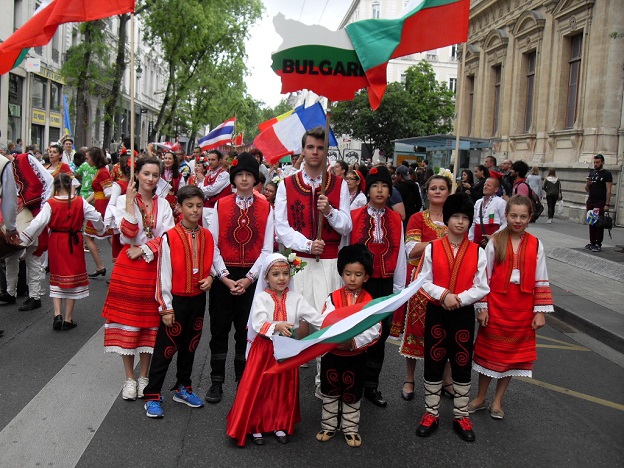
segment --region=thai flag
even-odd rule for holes
[[[234,130],[236,120],[236,116],[227,120],[218,126],[205,136],[200,139],[198,143],[202,150],[209,150],[225,144],[230,144]]]

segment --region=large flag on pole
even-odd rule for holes
[[[284,40],[278,51],[273,54],[273,69],[282,78],[282,93],[308,89],[335,101],[350,100],[359,89],[367,87],[372,109],[378,108],[387,85],[386,69],[388,61],[395,58],[467,41],[470,0],[413,0],[407,4],[401,17],[394,19],[371,19],[354,22],[346,26],[346,30],[332,31],[320,26],[308,26],[278,15],[274,20],[276,30]]]
[[[325,127],[326,119],[325,111],[319,102],[307,108],[301,106],[295,109],[292,114],[274,124],[263,131],[254,139],[253,146],[262,151],[264,157],[269,164],[275,164],[283,157],[287,155],[300,153],[302,149],[301,143],[301,139],[305,131],[309,130],[317,126]],[[332,130],[330,134],[329,146],[337,146],[337,142]]]
[[[406,302],[419,290],[423,282],[423,277],[414,281],[401,291],[388,296],[376,299],[364,305],[358,304],[337,309],[327,316],[320,330],[300,340],[276,335],[272,337],[274,348],[274,355],[278,363],[266,372],[275,373],[297,367],[331,350],[340,344],[353,338],[385,318]]]
[[[108,0],[104,1],[86,0],[44,0],[31,18],[0,45],[0,74],[5,74],[20,63],[25,57],[29,48],[47,45],[54,35],[59,25],[64,23],[92,21],[125,13],[134,12],[135,0]]]
[[[222,145],[231,143],[233,134],[234,132],[236,117],[234,117],[227,120],[218,126],[205,136],[201,138],[198,142],[199,145],[204,151],[216,148]]]

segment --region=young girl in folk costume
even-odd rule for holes
[[[430,207],[424,211],[416,213],[408,221],[405,244],[405,248],[408,258],[408,284],[416,278],[416,268],[426,247],[433,241],[444,237],[447,232],[447,228],[443,221],[443,206],[451,191],[451,180],[438,174],[428,178],[425,188]],[[403,335],[400,354],[406,357],[406,373],[404,385],[401,394],[402,398],[406,400],[412,400],[414,396],[414,376],[416,365],[416,359],[424,359],[424,338],[427,297],[420,291],[409,300],[406,308],[400,308],[394,315],[390,336],[397,337]],[[450,377],[445,379],[445,387],[452,388]]]
[[[365,350],[380,338],[381,322],[377,324],[322,356],[320,372],[321,382],[320,390],[323,404],[321,425],[322,430],[317,433],[316,439],[321,442],[330,441],[340,426],[349,447],[361,447],[362,440],[359,434],[360,407],[366,373],[366,355]],[[374,257],[364,244],[354,244],[342,248],[338,254],[337,268],[346,286],[331,293],[328,298],[323,309],[323,314],[328,315],[338,308],[371,302],[372,298],[362,287],[373,273]]]
[[[186,185],[186,181],[182,174],[180,173],[178,160],[173,151],[166,151],[163,156],[163,169],[161,177],[169,184],[170,188],[166,196],[167,201],[168,201],[176,219],[180,215],[177,211],[177,199],[176,194],[179,189]]]
[[[291,268],[286,257],[278,253],[272,253],[264,259],[251,310],[248,340],[252,342],[247,362],[232,409],[227,417],[227,435],[235,439],[239,446],[244,446],[247,435],[251,434],[253,444],[264,445],[262,433],[273,432],[282,445],[288,442],[288,434],[292,434],[296,423],[300,420],[299,403],[299,369],[295,368],[276,374],[263,373],[276,363],[273,353],[273,345],[271,337],[276,334],[294,338],[294,327],[301,319],[319,328],[323,317],[306,302],[303,296],[289,289],[291,285]]]
[[[115,224],[121,233],[120,240],[124,247],[118,257],[113,269],[109,288],[102,315],[106,320],[104,342],[106,352],[115,352],[121,355],[126,376],[126,380],[122,393],[122,398],[132,400],[142,396],[148,381],[148,372],[160,319],[155,293],[156,289],[157,263],[156,258],[162,234],[174,226],[173,216],[167,201],[155,195],[154,192],[160,179],[160,162],[155,157],[140,158],[136,163],[137,184],[129,184],[126,195],[121,196],[117,199]],[[134,361],[137,351],[140,355],[140,374],[138,386],[134,374]]]
[[[205,176],[208,164],[207,160],[205,156],[201,156],[196,158],[194,168],[194,174],[190,176],[187,182],[187,185],[194,185],[199,187],[203,186]]]
[[[486,247],[487,271],[490,284],[490,292],[486,299],[487,309],[482,309],[477,316],[479,326],[474,348],[473,367],[479,374],[479,388],[477,397],[469,403],[469,413],[486,408],[487,391],[492,378],[497,379],[496,392],[489,410],[492,418],[503,419],[502,399],[513,376],[532,377],[533,362],[536,358],[536,346],[535,331],[545,325],[545,313],[554,312],[543,246],[537,238],[525,231],[531,219],[532,201],[523,195],[515,195],[509,199],[506,210],[507,227],[494,235]]]
[[[111,194],[112,184],[109,171],[106,165],[106,159],[102,150],[97,147],[90,147],[86,153],[86,162],[92,167],[97,168],[98,172],[92,181],[92,194],[87,198],[87,202],[93,202],[95,208],[104,219]],[[92,225],[87,223],[85,227],[85,243],[91,254],[96,265],[96,271],[88,275],[91,278],[106,275],[106,269],[103,264],[99,250],[95,242],[94,238],[110,238],[113,231],[108,231],[103,235],[99,235]]]
[[[421,291],[427,296],[424,345],[424,382],[426,410],[415,433],[421,437],[428,437],[437,429],[439,422],[439,405],[443,383],[443,374],[448,361],[451,367],[454,392],[453,428],[462,440],[473,442],[475,438],[467,409],[469,400],[471,377],[471,360],[474,330],[475,309],[485,306],[480,302],[489,291],[486,274],[486,256],[478,245],[468,240],[466,235],[473,220],[473,204],[464,194],[455,194],[448,197],[443,206],[443,218],[447,228],[447,236],[432,242],[425,248],[419,268],[418,278],[423,280]]]
[[[47,201],[27,229],[19,235],[25,244],[32,244],[46,227],[50,230],[48,243],[49,247],[50,293],[54,307],[53,330],[70,330],[78,325],[72,319],[75,300],[89,296],[87,272],[82,243],[82,227],[85,220],[89,220],[98,232],[104,231],[104,225],[99,213],[79,196],[72,196],[72,177],[65,173],[59,173],[54,180],[55,195]],[[65,298],[65,319],[62,314],[62,302]]]
[[[116,178],[112,184],[110,199],[106,209],[104,220],[106,227],[113,230],[112,241],[112,258],[114,262],[123,248],[121,243],[119,230],[115,227],[116,209],[116,204],[119,197],[127,192],[130,175],[130,156],[124,153],[119,159]],[[122,213],[120,217],[124,215]]]

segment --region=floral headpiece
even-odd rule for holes
[[[453,176],[452,172],[448,169],[444,168],[439,168],[437,172],[437,175],[440,175],[447,178],[452,181],[453,180]]]
[[[290,266],[290,276],[292,277],[297,273],[301,271],[307,266],[307,262],[304,261],[299,257],[291,249],[287,249],[280,253],[287,259]]]
[[[236,167],[239,163],[239,162],[238,158],[234,158],[231,163],[231,167]]]
[[[368,174],[373,175],[377,173],[378,171],[377,167],[372,167],[374,168],[371,168],[369,172],[368,173]]]
[[[128,149],[124,147],[119,151],[119,156],[127,155],[128,153]],[[134,150],[134,155],[135,157],[139,157],[139,155],[138,151]]]

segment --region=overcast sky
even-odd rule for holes
[[[262,101],[272,107],[278,104],[283,96],[280,94],[281,84],[279,78],[273,71],[271,67],[271,53],[278,49],[282,39],[275,31],[272,20],[277,13],[283,13],[286,18],[293,19],[309,24],[320,24],[333,30],[336,30],[353,0],[263,0],[265,11],[261,19],[250,31],[250,37],[247,43],[248,67],[251,75],[245,78],[249,94],[254,98]]]

